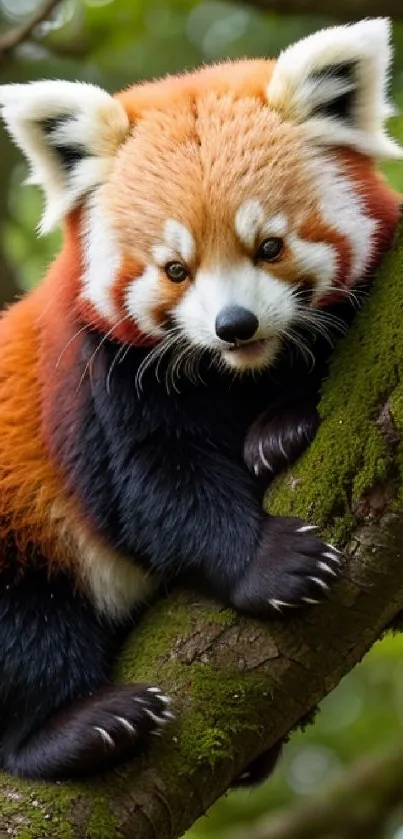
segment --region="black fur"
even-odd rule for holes
[[[317,364],[310,372],[286,351],[273,372],[237,378],[216,371],[207,357],[200,372],[205,384],[195,384],[182,377],[168,393],[163,364],[157,378],[153,367],[144,375],[142,391],[136,388],[136,373],[147,351],[133,347],[119,362],[115,357],[120,347],[89,330],[84,337],[77,365],[63,377],[53,409],[53,454],[89,517],[111,545],[129,555],[167,584],[176,579],[205,589],[244,612],[266,616],[283,607],[320,599],[338,567],[337,557],[321,570],[318,564],[327,547],[297,520],[270,516],[261,510],[264,487],[276,473],[290,464],[314,436],[318,422],[316,408],[320,380],[325,376],[329,347],[321,338],[314,347]],[[66,574],[48,578],[45,562],[36,556],[22,579],[14,577],[11,545],[9,569],[0,582],[0,765],[9,771],[33,777],[60,778],[108,768],[135,752],[151,728],[169,720],[165,697],[141,684],[123,688],[109,685],[111,666],[119,640],[120,628],[98,617],[91,602],[74,589],[74,581]],[[255,467],[262,446],[268,469],[262,461],[257,476]],[[336,314],[348,320],[352,311],[343,306]],[[89,359],[93,358],[88,374],[82,376]]]
[[[107,769],[136,751],[147,733],[157,726],[148,711],[159,717],[162,723],[167,720],[165,706],[158,693],[147,691],[147,685],[115,686],[110,684],[111,668],[122,634],[112,625],[98,617],[89,601],[75,590],[72,580],[61,573],[50,580],[40,558],[36,558],[36,565],[25,572],[21,579],[12,575],[10,570],[0,575],[0,706],[1,710],[0,735],[0,765],[10,772],[31,777],[58,779]],[[101,727],[114,738],[115,749],[106,748],[105,739],[94,726]],[[133,724],[136,733],[128,736],[128,731],[116,718],[120,716]]]
[[[55,130],[61,125],[71,120],[70,116],[67,114],[56,117],[48,118],[41,123],[44,132],[49,142],[57,153],[61,163],[66,173],[69,175],[74,168],[84,157],[88,156],[88,152],[83,145],[77,143],[68,145],[57,140],[54,135]]]
[[[312,113],[312,116],[334,117],[335,118],[351,124],[354,122],[354,110],[357,84],[356,79],[357,71],[356,62],[351,61],[327,66],[311,74],[310,78],[316,81],[320,84],[321,79],[334,79],[346,82],[352,85],[352,89],[336,97],[317,106]]]

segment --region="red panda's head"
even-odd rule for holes
[[[43,186],[47,202],[41,230],[46,231],[78,208],[82,269],[78,304],[81,316],[119,340],[150,345],[166,340],[210,350],[215,358],[239,370],[268,366],[276,356],[283,337],[318,310],[344,294],[372,270],[391,238],[398,216],[398,198],[383,182],[374,163],[379,158],[402,156],[401,150],[385,133],[384,124],[391,111],[385,97],[390,56],[388,21],[377,19],[318,32],[284,51],[276,61],[229,62],[184,75],[134,87],[114,97],[91,85],[54,81],[2,87],[0,93],[6,125],[31,162],[33,180]]]

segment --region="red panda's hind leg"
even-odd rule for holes
[[[6,750],[3,761],[5,770],[24,777],[56,780],[77,778],[106,771],[135,755],[144,744],[148,734],[154,732],[172,716],[166,708],[167,697],[163,697],[159,689],[142,684],[127,686],[107,686],[97,691],[94,695],[79,699],[52,717],[25,741]]]
[[[50,580],[45,571],[27,570],[23,578],[14,583],[9,572],[0,574],[0,768],[23,777],[50,779],[72,778],[109,769],[134,755],[144,743],[148,735],[170,720],[172,715],[168,708],[169,699],[156,687],[140,684],[117,686],[111,684],[110,675],[114,655],[118,645],[117,631],[109,622],[97,615],[90,601],[78,594],[69,578],[61,574]]]

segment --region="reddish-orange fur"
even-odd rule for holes
[[[269,177],[271,213],[285,211],[295,223],[301,236],[314,242],[325,241],[336,247],[339,259],[339,283],[349,264],[351,255],[348,239],[322,222],[310,189],[309,176],[301,163],[304,158],[301,128],[285,122],[265,105],[265,91],[275,63],[261,60],[218,65],[191,74],[131,88],[118,95],[133,123],[133,135],[117,154],[118,164],[104,188],[105,201],[123,252],[123,262],[113,290],[113,299],[121,312],[127,283],[140,274],[165,218],[173,215],[191,229],[205,268],[215,263],[219,250],[221,262],[247,255],[234,236],[233,221],[237,205],[253,194],[265,199]],[[77,348],[73,315],[77,310],[87,322],[121,340],[152,345],[155,341],[142,336],[135,324],[126,320],[113,329],[92,304],[80,298],[80,280],[83,271],[80,233],[81,213],[78,209],[66,221],[64,248],[52,265],[43,284],[3,314],[0,323],[0,543],[15,532],[22,548],[33,541],[56,563],[70,557],[56,510],[63,509],[63,517],[80,521],[80,513],[65,489],[63,477],[46,448],[49,437],[51,396],[60,384],[58,369],[67,370],[75,361]],[[374,253],[374,263],[390,238],[398,217],[398,198],[376,172],[372,160],[356,152],[338,149],[335,154],[362,195],[369,214],[383,220],[382,233]],[[154,311],[159,325],[188,286],[171,284],[161,271],[160,299]],[[282,259],[269,267],[273,275],[292,283],[300,278],[287,251]],[[243,160],[241,134],[246,124],[250,127],[249,156]],[[159,154],[171,173],[171,183],[158,179]],[[142,159],[148,160],[150,135],[156,157],[154,167],[142,167]],[[193,153],[203,139],[202,157]],[[194,273],[200,265],[199,260],[189,267]],[[304,214],[299,223],[302,199]],[[281,154],[272,153],[277,146]]]

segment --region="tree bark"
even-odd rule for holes
[[[325,604],[269,623],[245,619],[189,593],[175,592],[151,608],[123,650],[115,677],[123,681],[143,679],[160,685],[172,695],[177,721],[136,760],[115,773],[84,784],[55,785],[23,782],[6,776],[0,776],[0,835],[29,839],[176,839],[218,798],[253,759],[313,714],[319,702],[361,658],[403,608],[403,345],[402,329],[403,293],[403,224],[370,296],[350,332],[336,352],[329,381],[324,389],[321,407],[323,421],[315,442],[294,470],[272,488],[267,502],[272,511],[299,515],[318,524],[329,540],[345,548],[347,558],[342,577]]]
[[[398,20],[403,18],[403,9],[401,0],[386,0],[382,2],[378,0],[339,0],[330,9],[320,0],[248,0],[248,4],[260,10],[283,15],[293,15],[297,16],[310,15],[334,17],[338,20],[347,21],[354,21],[358,19],[367,17],[388,16]]]

